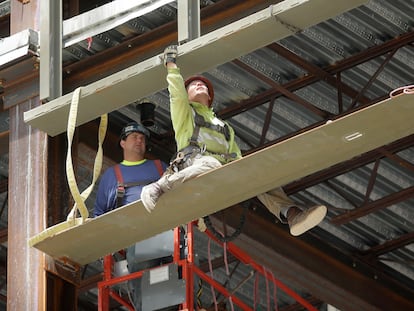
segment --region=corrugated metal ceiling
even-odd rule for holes
[[[414,0],[371,0],[364,5],[253,52],[229,63],[217,67],[205,74],[215,85],[215,109],[219,115],[223,114],[236,131],[239,144],[246,153],[286,137],[353,108],[388,97],[389,92],[398,87],[414,83],[414,48],[412,43],[372,58],[361,56],[368,50],[414,31]],[[346,254],[361,258],[373,251],[378,257],[377,266],[382,267],[383,271],[410,288],[414,288],[414,242],[387,250],[386,243],[399,238],[412,236],[414,225],[414,199],[412,193],[390,205],[340,225],[335,220],[346,211],[352,211],[364,204],[380,200],[414,186],[414,143],[412,138],[409,147],[396,153],[393,157],[377,159],[357,168],[343,172],[292,194],[293,198],[303,205],[322,203],[329,207],[328,215],[321,225],[310,233]],[[127,39],[152,30],[174,20],[176,16],[176,7],[173,3],[94,37],[90,50],[86,40],[64,49],[63,59],[65,67],[116,46]],[[168,135],[171,131],[167,90],[163,90],[149,97],[156,103],[156,124],[150,129],[154,134]],[[120,126],[129,119],[136,107],[132,104],[119,111],[111,114],[111,120]],[[238,268],[233,277],[236,283],[245,277],[247,269]],[[256,101],[261,103],[250,109],[231,110],[232,108]],[[199,258],[204,261],[209,257],[203,245],[198,251]],[[95,275],[100,268],[99,264],[90,264],[88,274]],[[252,284],[242,296],[252,303]],[[289,98],[273,88],[282,85],[289,91]],[[214,273],[225,281],[225,271],[221,268]],[[291,304],[288,298],[282,296],[279,301],[282,306]],[[300,80],[315,76],[313,80],[298,87]],[[205,236],[197,234],[197,243],[206,244]],[[271,116],[267,129],[265,123],[269,107],[271,107]],[[203,7],[221,2],[217,1],[201,1]],[[90,300],[96,299],[92,291],[84,294]],[[334,81],[317,74],[336,75]],[[307,102],[320,111],[308,109]],[[216,248],[214,252],[218,257],[222,251]],[[338,95],[338,85],[342,87],[342,94]],[[205,287],[206,301],[210,298]],[[384,250],[375,248],[385,244]],[[355,95],[361,100],[354,103]],[[262,308],[267,307],[263,301]],[[294,98],[300,98],[300,103]],[[348,65],[350,59],[354,60]]]
[[[333,224],[330,220],[348,210],[353,210],[365,201],[370,175],[377,174],[375,184],[368,197],[368,201],[375,201],[391,194],[413,186],[414,180],[413,170],[408,170],[390,159],[382,159],[377,167],[372,163],[335,177],[294,194],[293,198],[305,205],[313,203],[323,203],[330,207],[328,217],[314,232],[329,240],[329,244],[338,246],[342,251],[351,254],[361,253],[386,242],[410,233],[414,227],[414,211],[410,208],[414,202],[412,198],[403,201],[340,226]],[[336,17],[275,43],[279,47],[295,54],[307,65],[324,69],[364,51],[413,30],[414,1],[396,1],[391,4],[387,1],[370,1],[365,5]],[[273,83],[284,85],[309,74],[308,70],[278,54],[267,46],[235,61],[222,65],[206,73],[216,87],[215,108],[217,112],[255,97],[273,88]],[[320,115],[310,113],[306,107],[278,94],[272,109],[272,116],[265,140],[261,141],[263,125],[271,100],[255,108],[240,113],[228,119],[236,131],[240,145],[244,151],[278,139],[323,120]],[[411,44],[397,50],[341,71],[341,82],[369,101],[374,101],[387,96],[392,89],[414,82],[414,49]],[[333,116],[350,109],[354,99],[343,93],[342,101],[343,107],[339,107],[337,88],[322,80],[292,92],[302,99]],[[410,263],[414,260],[414,243],[383,254],[379,260],[400,276],[402,282],[413,285],[414,271]],[[168,94],[165,90],[150,97],[157,103],[157,125],[151,130],[163,134],[170,132]],[[414,163],[414,148],[412,147],[396,154],[410,163]],[[391,53],[392,57],[382,70],[383,63]],[[166,22],[172,18],[157,15]]]

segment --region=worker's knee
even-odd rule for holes
[[[216,168],[223,166],[222,165],[217,159],[211,156],[201,156],[200,158],[196,159],[195,160],[193,165],[204,167],[208,170]]]

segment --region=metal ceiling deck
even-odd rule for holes
[[[360,100],[355,104],[354,109],[388,97],[389,92],[401,86],[414,84],[414,0],[372,0],[359,7],[280,40],[205,72],[216,87],[215,110],[234,127],[241,147],[246,154],[285,138],[349,110],[356,95]],[[309,232],[309,236],[323,241],[344,255],[355,259],[355,266],[361,258],[383,274],[373,274],[371,278],[380,280],[385,277],[390,277],[410,291],[414,288],[414,239],[413,234],[414,222],[413,197],[414,175],[414,136],[403,140],[401,148],[389,146],[358,160],[361,164],[348,163],[346,167],[337,167],[335,172],[327,172],[325,177],[300,187],[300,181],[287,185],[286,189],[300,203],[305,205],[323,203],[329,207],[328,216],[319,227]],[[86,39],[63,50],[64,64],[68,70],[126,42],[133,37],[148,33],[173,21],[176,13],[175,4],[167,4],[153,12],[137,18],[94,37],[90,50]],[[171,132],[167,91],[163,90],[150,96],[156,103],[156,124],[150,129],[157,142],[165,143]],[[132,117],[131,111],[135,111],[135,105],[131,104],[124,109],[110,114],[111,121],[120,126]],[[332,77],[339,72],[342,89],[342,107],[338,103],[337,85],[323,75],[324,73]],[[89,183],[90,159],[86,156],[80,170],[80,175],[85,177],[85,185]],[[0,166],[5,168],[2,175],[7,176],[7,156],[2,156]],[[204,261],[208,256],[205,247],[200,247],[199,256]],[[81,295],[92,301],[97,298],[91,291]],[[88,272],[91,276],[99,272],[99,267],[90,267]],[[351,213],[366,208],[366,215],[362,217]],[[222,1],[202,1],[203,8]],[[235,280],[241,279],[246,271],[237,270]],[[281,297],[281,304],[285,306],[291,303],[287,297]],[[282,95],[279,85],[288,89],[290,93]],[[168,149],[162,156],[167,159],[171,155]],[[266,123],[269,107],[271,111],[270,122]],[[199,244],[205,243],[202,237],[197,237]],[[0,203],[4,202],[4,192],[0,197]],[[303,102],[294,101],[297,95]],[[305,104],[310,102],[314,109]],[[326,305],[319,309],[326,310]]]

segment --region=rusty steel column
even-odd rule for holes
[[[46,225],[47,201],[47,169],[46,165],[47,155],[47,135],[25,124],[23,120],[23,112],[40,105],[39,97],[35,96],[22,103],[18,103],[9,110],[10,123],[9,162],[9,192],[8,221],[7,300],[7,309],[12,311],[17,310],[46,310],[45,303],[45,273],[43,268],[45,259],[43,254],[36,250],[28,247],[28,238],[45,229]],[[11,0],[11,34],[19,32],[28,28],[38,30],[39,12],[39,6],[40,0],[21,1]]]
[[[28,126],[23,121],[23,112],[38,105],[40,99],[34,98],[25,103],[10,108],[9,187],[8,228],[7,305],[7,310],[45,310],[45,276],[44,265],[45,255],[33,248],[29,248],[27,243],[28,239],[46,228],[47,198],[47,169],[46,165],[47,155],[47,138],[46,134]]]

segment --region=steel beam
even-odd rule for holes
[[[47,149],[47,136],[43,133],[24,124],[23,119],[23,112],[40,104],[38,96],[21,104],[13,106],[9,111],[10,126],[9,163],[8,227],[7,274],[7,310],[46,310],[45,297],[46,284],[44,266],[45,256],[29,248],[26,241],[32,234],[46,227],[47,215],[47,189],[45,185],[47,181],[46,167]],[[38,30],[39,11],[40,0],[32,0],[25,4],[15,0],[11,0],[11,34],[18,33],[27,28]]]
[[[23,57],[30,55],[36,55],[38,50],[39,42],[39,36],[37,31],[31,29],[27,29],[3,39],[0,44],[0,71],[5,65],[9,65],[11,63],[17,62]]]
[[[108,3],[97,8],[64,21],[63,24],[63,46],[67,47],[87,38],[112,29],[132,19],[141,16],[157,9],[158,8],[174,1],[175,0],[149,0],[143,1],[117,0]]]
[[[65,94],[72,91],[80,85],[84,85],[89,84],[140,62],[161,52],[167,46],[175,43],[177,36],[177,29],[176,20],[161,25],[151,30],[122,42],[114,48],[106,49],[103,51],[78,61],[72,62],[64,67],[64,90]],[[204,34],[265,8],[282,0],[264,0],[259,2],[253,1],[223,0],[211,5],[209,5],[203,8],[200,13],[202,17],[200,26]]]
[[[3,107],[7,109],[17,104],[21,103],[38,94],[37,77],[36,79],[37,72],[39,44],[39,35],[37,31],[30,29],[26,29],[2,40],[0,44],[0,78],[1,86],[4,91],[3,98]],[[9,87],[14,84],[16,85],[16,92],[11,93],[7,92]]]
[[[1,3],[0,4],[0,17],[2,17],[10,14],[10,0],[6,0]]]
[[[199,37],[200,35],[200,0],[187,0],[185,1],[178,1],[178,14],[177,18],[178,28],[178,42],[181,44]]]
[[[393,283],[386,285],[385,276],[379,276],[382,280],[382,284],[376,280],[372,271],[372,276],[368,275],[369,271],[364,272],[354,260],[341,254],[332,255],[327,253],[328,246],[323,250],[314,246],[310,235],[306,234],[300,238],[294,237],[280,227],[261,217],[256,213],[249,211],[246,216],[247,220],[243,228],[243,233],[233,243],[239,247],[256,261],[274,272],[275,277],[303,289],[312,295],[342,310],[369,310],[373,311],[392,310],[414,310],[414,302],[411,295],[404,288]],[[213,218],[217,226],[219,219],[225,221],[227,225],[236,228],[243,211],[243,207],[235,206],[221,212]],[[261,243],[266,240],[266,245]]]
[[[23,111],[40,104],[38,98],[10,108],[10,147],[9,156],[11,160],[9,164],[9,193],[8,216],[8,232],[7,303],[7,310],[45,310],[45,273],[43,269],[45,261],[45,256],[26,245],[29,237],[46,227],[47,191],[47,172],[46,164],[47,152],[47,136],[39,130],[33,130],[22,122]]]
[[[43,0],[42,5],[42,11],[40,23],[40,33],[43,34],[40,38],[41,45],[40,62],[40,100],[49,99],[49,100],[57,98],[62,95],[62,0]]]
[[[286,37],[357,6],[364,4],[365,0],[355,0],[339,3],[326,0],[286,0],[254,14],[179,46],[179,62],[184,76],[205,71],[253,51],[275,41]],[[98,117],[103,114],[113,111],[162,89],[166,87],[165,79],[159,78],[165,76],[165,71],[159,54],[153,57],[103,79],[83,87],[79,105],[79,111],[76,125],[83,124]],[[54,136],[66,131],[68,114],[73,93],[65,95],[42,106],[26,112],[24,116],[25,122]],[[221,51],[213,54],[212,51]]]

